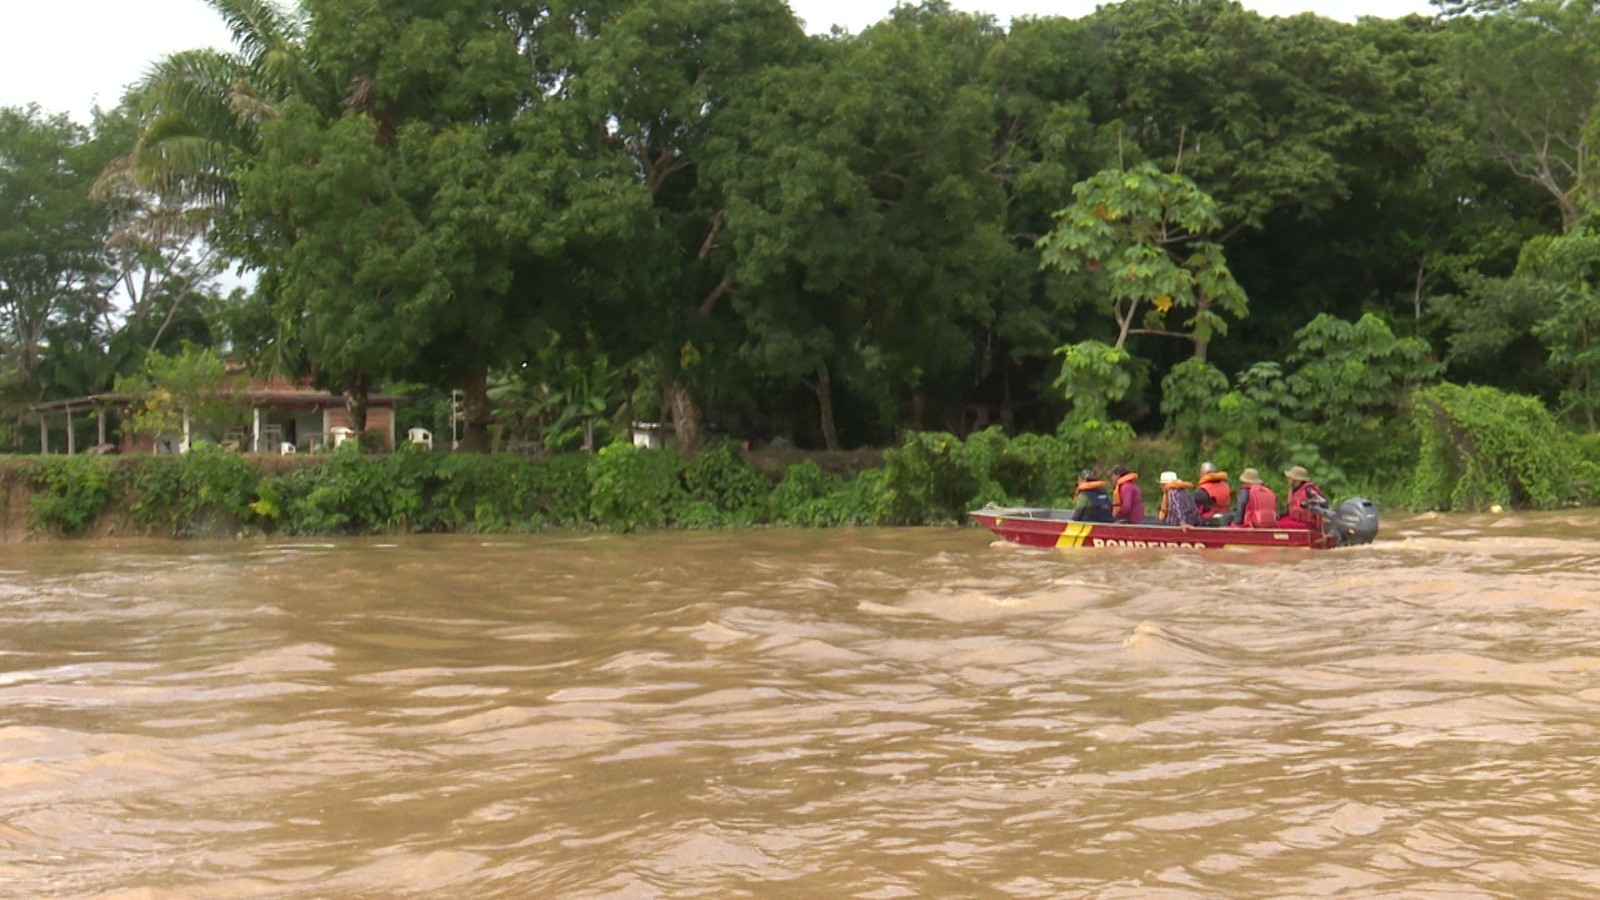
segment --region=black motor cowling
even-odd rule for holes
[[[1324,532],[1332,536],[1337,547],[1364,545],[1372,543],[1379,532],[1379,514],[1377,506],[1374,502],[1364,498],[1352,498],[1341,503],[1327,514],[1324,523]]]

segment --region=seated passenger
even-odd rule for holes
[[[1284,472],[1288,482],[1290,496],[1288,510],[1277,522],[1277,527],[1284,528],[1320,529],[1320,517],[1315,510],[1327,510],[1327,500],[1317,486],[1310,481],[1309,474],[1304,467],[1296,465]]]
[[[1130,470],[1127,466],[1119,464],[1112,469],[1115,485],[1112,499],[1113,505],[1113,521],[1117,523],[1137,525],[1143,523],[1145,515],[1142,492],[1137,483],[1138,474]]]
[[[1072,517],[1075,521],[1099,522],[1108,523],[1112,521],[1112,503],[1107,491],[1107,482],[1099,478],[1093,469],[1085,469],[1080,472]]]
[[[1164,524],[1172,526],[1198,526],[1200,522],[1200,514],[1192,491],[1194,486],[1188,482],[1179,480],[1176,473],[1171,470],[1161,473],[1160,484],[1163,491],[1159,516]]]
[[[1228,481],[1228,473],[1219,470],[1215,462],[1207,461],[1201,464],[1198,485],[1194,494],[1201,516],[1202,524],[1219,524],[1219,520],[1225,517],[1232,505],[1232,491]]]
[[[1241,474],[1237,501],[1228,522],[1236,527],[1269,528],[1275,527],[1277,522],[1276,494],[1265,486],[1255,468],[1246,468]]]

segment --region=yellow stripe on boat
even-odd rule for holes
[[[1059,538],[1056,546],[1059,548],[1080,547],[1093,529],[1092,523],[1074,522],[1068,522]]]

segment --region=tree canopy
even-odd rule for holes
[[[118,110],[85,127],[34,109],[0,114],[0,342],[10,403],[102,388],[139,368],[143,354],[188,338],[343,391],[358,419],[368,393],[390,382],[463,397],[467,445],[486,448],[493,424],[540,444],[578,439],[553,397],[580,394],[583,420],[670,419],[687,446],[712,429],[827,448],[890,443],[909,428],[1052,430],[1088,413],[1213,442],[1249,416],[1355,462],[1351,433],[1388,420],[1410,386],[1440,377],[1532,392],[1581,425],[1596,416],[1594,112],[1600,75],[1600,22],[1587,2],[1441,3],[1441,15],[1345,24],[1311,15],[1265,18],[1229,0],[1123,0],[1081,18],[1022,18],[1007,28],[937,0],[901,7],[859,34],[805,35],[782,0],[424,0],[402,4],[365,0],[207,0],[234,32],[232,52],[186,51],[159,61]],[[250,295],[224,299],[210,282],[212,252],[252,272]]]

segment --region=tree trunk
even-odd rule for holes
[[[1013,430],[1014,422],[1014,413],[1011,394],[1010,366],[1003,360],[1001,364],[1002,386],[1002,397],[999,418],[1004,429],[1009,432]]]
[[[347,412],[347,425],[358,439],[365,434],[367,422],[370,391],[370,382],[365,376],[355,375],[346,381],[343,393]]]
[[[487,370],[483,369],[468,376],[463,383],[463,412],[465,424],[461,447],[464,451],[482,453],[490,449],[489,428],[492,417],[492,408],[487,392]]]
[[[825,443],[825,448],[829,451],[839,451],[841,447],[838,438],[833,406],[831,400],[831,375],[825,364],[819,362],[816,373],[817,377],[816,383],[810,386],[818,398],[820,415],[820,424]]]
[[[663,405],[672,417],[678,451],[689,456],[699,451],[701,444],[701,412],[687,388],[675,378],[669,377],[663,381]]]

